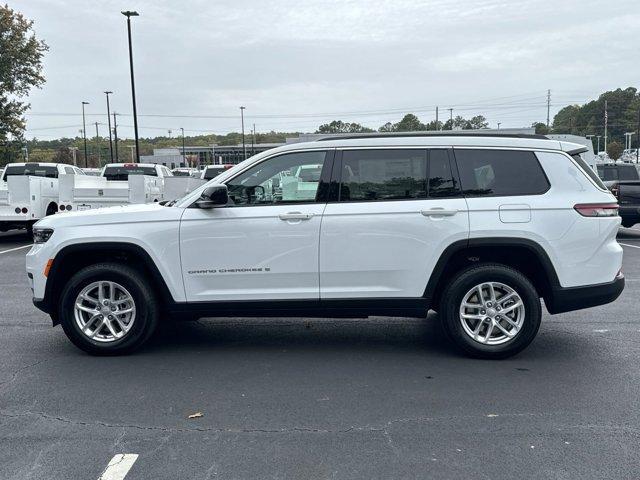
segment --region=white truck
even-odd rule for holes
[[[46,216],[54,214],[59,210],[59,177],[66,175],[70,177],[84,177],[84,173],[78,168],[71,165],[51,163],[11,163],[6,166],[2,174],[0,184],[0,231],[5,231],[13,229],[26,229],[30,232],[32,224]]]
[[[64,211],[72,210],[85,210],[118,205],[151,203],[163,201],[164,180],[173,176],[170,170],[163,165],[126,163],[114,163],[105,165],[98,177],[86,175],[84,177],[63,175],[60,179],[60,209]]]

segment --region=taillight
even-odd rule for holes
[[[618,215],[618,203],[604,203],[602,204],[578,204],[574,206],[574,209],[581,215],[585,217],[613,217]]]
[[[619,186],[617,185],[613,186],[612,186],[610,190],[613,195],[617,198],[619,198]]]

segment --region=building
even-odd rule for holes
[[[172,168],[191,166],[195,167],[212,164],[237,164],[244,160],[244,151],[243,144],[222,146],[218,145],[202,146],[185,146],[183,155],[182,147],[175,147],[154,149],[154,155],[144,155],[140,156],[140,162],[160,164]],[[283,145],[283,143],[261,143],[252,145],[247,143],[246,148],[246,158],[273,148]]]

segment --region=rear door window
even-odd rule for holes
[[[434,149],[429,151],[428,195],[429,198],[435,198],[454,197],[459,196],[460,192],[458,183],[455,178],[452,171],[448,151],[443,149]]]
[[[427,197],[427,150],[414,149],[386,149],[384,150],[347,150],[343,152],[341,175],[340,198],[341,202],[358,201],[380,201],[414,199],[423,199]]]
[[[4,173],[5,179],[9,176],[35,176],[51,178],[58,178],[58,170],[56,166],[43,166],[36,164],[29,164],[21,166],[7,166]]]
[[[156,168],[151,166],[139,166],[133,165],[131,166],[110,166],[105,168],[103,176],[107,178],[107,180],[126,181],[129,175],[140,175],[157,176]]]
[[[550,185],[547,178],[534,153],[526,151],[477,149],[455,149],[455,156],[460,176],[461,186],[465,195],[470,196],[499,196],[532,195],[543,194],[549,189]]]
[[[580,167],[583,172],[601,189],[606,190],[606,187],[596,173],[587,163],[581,156],[580,154],[574,154],[570,156],[574,159],[574,160]],[[598,173],[600,173],[600,166],[598,166]]]

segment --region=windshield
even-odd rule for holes
[[[107,180],[126,181],[129,175],[142,175],[157,176],[156,168],[151,166],[141,166],[134,165],[130,166],[106,166],[102,176],[107,178]]]
[[[225,168],[221,166],[219,167],[207,167],[204,173],[204,174],[203,178],[206,180],[210,180],[220,175],[225,169]]]
[[[28,164],[24,165],[10,165],[6,167],[3,176],[3,181],[9,176],[35,176],[51,178],[58,178],[58,170],[56,166],[41,166],[38,164]]]
[[[618,165],[614,166],[598,165],[597,168],[599,176],[605,181],[626,180],[639,180],[640,177],[635,167],[631,165]]]

